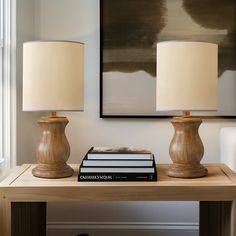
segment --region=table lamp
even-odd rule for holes
[[[174,127],[175,132],[169,148],[169,153],[173,163],[167,171],[167,175],[172,177],[187,178],[195,178],[207,175],[207,170],[200,162],[203,156],[204,152],[203,144],[198,133],[198,129],[202,121],[199,117],[190,117],[190,111],[217,110],[217,63],[218,59],[217,54],[218,48],[216,44],[200,42],[169,41],[157,43],[157,70],[156,93],[156,111],[183,111],[182,117],[174,117],[171,121]]]
[[[83,78],[84,68],[83,61],[84,47],[83,43],[64,41],[37,41],[33,42],[26,42],[23,46],[23,111],[47,111],[51,112],[50,117],[42,117],[38,122],[42,130],[42,137],[36,151],[36,157],[39,164],[32,170],[33,176],[44,178],[62,178],[72,176],[73,170],[70,166],[66,164],[70,154],[70,147],[67,139],[65,135],[65,128],[69,120],[65,117],[58,117],[55,111],[82,111],[84,106],[83,95]]]

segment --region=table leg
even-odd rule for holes
[[[200,204],[200,236],[236,236],[235,226],[236,218],[236,214],[235,201],[201,201]]]
[[[0,199],[0,235],[3,236],[7,236],[11,235],[11,209],[10,201],[4,196],[0,194],[1,198]]]
[[[232,236],[236,236],[236,200],[235,198],[232,202],[231,209],[231,226],[230,230],[232,231],[230,231]]]
[[[12,202],[11,205],[11,235],[14,236],[24,235],[25,236],[46,236],[46,203],[44,202]]]

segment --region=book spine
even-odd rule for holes
[[[157,174],[155,173],[151,174],[141,173],[142,174],[134,173],[98,173],[100,174],[94,173],[80,173],[78,177],[78,181],[92,181],[90,182],[99,181],[157,181]]]

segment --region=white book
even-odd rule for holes
[[[104,160],[100,159],[102,160],[83,160],[83,166],[104,166],[102,167],[109,166],[130,166],[137,167],[137,166],[141,167],[150,166],[150,168],[153,164],[153,160]]]
[[[100,147],[94,147],[88,152],[87,157],[87,159],[141,159],[151,160],[153,159],[153,155],[151,151],[146,149],[129,148],[125,147],[112,148]]]
[[[154,167],[150,168],[151,167],[143,168],[116,168],[94,167],[81,167],[80,170],[81,173],[155,173]]]
[[[99,153],[95,154],[95,153],[92,154],[88,153],[87,158],[88,159],[105,159],[103,160],[108,159],[141,159],[152,160],[152,154],[126,154],[128,153],[124,154],[115,154],[109,153],[103,154],[105,153]]]

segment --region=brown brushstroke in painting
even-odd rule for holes
[[[101,25],[103,57],[102,56],[103,66],[103,72],[114,71],[119,71],[128,73],[143,70],[155,77],[156,71],[156,56],[155,45],[158,40],[158,35],[161,31],[168,23],[166,17],[167,11],[166,4],[166,0],[102,0],[102,25]],[[226,70],[236,70],[236,33],[235,20],[236,0],[183,0],[183,8],[196,23],[207,29],[226,29],[227,33],[224,39],[219,43],[219,68],[221,74]],[[167,40],[189,40],[184,34],[183,37],[171,35],[166,36]],[[194,35],[194,40],[201,41],[201,35]],[[206,41],[211,42],[212,38],[206,38]],[[215,38],[219,37],[216,32]]]
[[[103,0],[102,3],[104,14],[102,19],[103,45],[103,71],[113,71],[132,72],[140,70],[143,70],[155,76],[155,61],[156,59],[155,50],[158,33],[165,27],[165,11],[164,0],[117,0],[113,1],[109,0]],[[109,49],[113,49],[111,54]]]
[[[226,70],[236,70],[236,0],[183,0],[183,6],[186,11],[195,22],[205,28],[214,29],[219,29],[217,30],[225,29],[227,30],[227,34],[223,41],[219,43],[219,69],[221,74]]]

